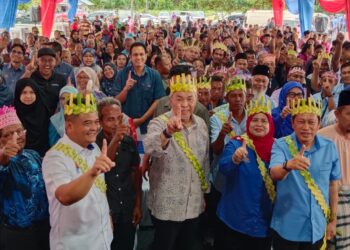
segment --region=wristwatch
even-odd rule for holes
[[[284,162],[282,167],[285,171],[289,172],[293,169],[288,168],[287,166],[288,160]]]
[[[162,133],[163,133],[164,136],[168,139],[172,138],[172,134],[171,136],[166,130],[165,128]]]

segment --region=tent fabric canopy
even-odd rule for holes
[[[350,28],[350,0],[319,0],[320,6],[326,11],[333,14],[345,11],[346,15],[347,28],[349,36],[350,36],[350,32],[349,34]]]
[[[283,17],[284,1],[282,0],[272,0],[273,9],[274,13],[274,19],[276,26],[277,26],[281,27],[283,24]]]

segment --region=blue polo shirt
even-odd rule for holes
[[[134,119],[142,117],[148,110],[155,100],[159,99],[165,95],[165,93],[161,78],[158,72],[152,69],[147,66],[145,66],[143,74],[141,76],[137,76],[132,65],[129,65],[119,72],[118,72],[116,80],[117,84],[116,89],[118,95],[123,89],[125,87],[129,72],[131,69],[131,75],[133,79],[137,81],[133,88],[129,91],[127,97],[125,101],[122,105],[122,109],[125,114]],[[152,118],[152,115],[149,119],[140,126],[141,133],[144,134],[147,132],[147,126],[149,122]]]
[[[232,162],[232,156],[238,148],[242,146],[242,142],[235,140],[231,140],[225,147],[219,165],[220,172],[226,176],[226,184],[222,193],[221,199],[218,206],[217,215],[229,228],[252,237],[267,237],[269,230],[272,211],[272,204],[267,192],[266,188],[256,161],[256,155],[254,151],[247,146],[249,162],[241,162],[238,166]],[[267,169],[269,163],[265,163]]]
[[[22,76],[25,72],[25,68],[23,64],[22,63],[18,69],[14,69],[11,64],[12,63],[7,63],[9,64],[5,64],[1,72],[1,74],[4,78],[6,82],[6,84],[9,88],[9,89],[13,96],[14,96],[15,89],[16,83]]]
[[[74,71],[73,66],[62,61],[61,62],[61,63],[54,68],[54,70],[55,72],[63,75],[66,81],[68,81],[68,78],[71,78],[73,84],[74,83],[75,83],[74,75]]]
[[[223,125],[217,114],[218,112],[223,113],[227,120],[229,116],[229,104],[224,104],[214,109],[215,114],[210,117],[210,137],[211,143],[214,143],[217,139],[221,130]],[[211,166],[210,176],[210,180],[214,185],[215,188],[221,193],[225,184],[225,177],[219,171],[219,164],[220,155],[213,154],[213,160]],[[243,119],[240,123],[232,117],[232,122],[231,124],[233,128],[234,135],[238,136],[244,134],[246,131],[247,113],[245,111],[245,115]],[[230,135],[226,135],[224,142],[225,146],[230,140]]]
[[[314,243],[319,240],[324,236],[326,225],[326,220],[320,207],[311,193],[299,171],[293,169],[284,180],[278,181],[276,185],[277,193],[272,217],[271,226],[280,236],[289,241],[306,242],[310,242]],[[310,159],[311,165],[309,169],[312,177],[324,196],[328,204],[329,202],[329,182],[341,179],[341,173],[337,150],[335,144],[330,140],[316,134],[314,146],[310,150],[305,152],[304,156]],[[272,150],[272,155],[270,163],[270,168],[278,165],[282,165],[286,160],[292,159],[288,146],[284,138],[281,138],[275,141]],[[294,132],[291,136],[300,151],[301,145],[296,137]]]

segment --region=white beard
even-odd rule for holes
[[[257,100],[261,100],[262,97],[265,96],[266,92],[266,90],[258,92],[259,91],[253,90],[254,98],[252,99]]]

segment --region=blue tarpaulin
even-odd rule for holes
[[[68,1],[69,5],[68,17],[69,21],[71,21],[72,22],[77,11],[78,7],[78,0],[70,0]]]
[[[303,34],[303,32],[307,30],[311,30],[312,26],[313,17],[314,9],[314,0],[286,0],[286,4],[289,11],[293,14],[299,14],[300,22],[301,33]]]

